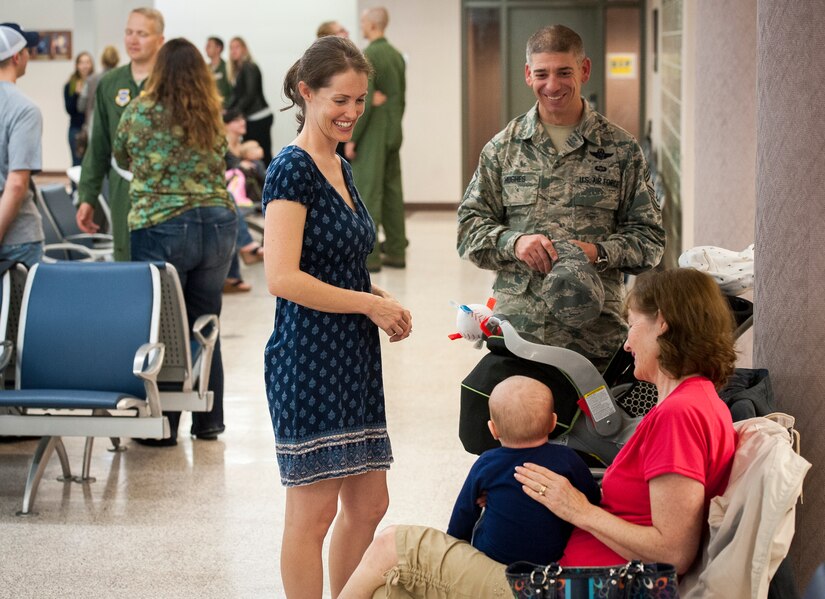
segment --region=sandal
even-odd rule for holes
[[[240,279],[234,279],[226,278],[223,288],[223,293],[227,294],[249,292],[253,288],[249,284]]]
[[[247,266],[264,260],[264,248],[256,243],[248,249],[242,248],[239,251],[240,257]]]

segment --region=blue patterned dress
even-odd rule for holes
[[[276,439],[276,451],[282,482],[287,487],[307,484],[326,479],[354,475],[373,470],[387,470],[393,458],[386,428],[379,335],[378,328],[363,314],[329,314],[277,298],[274,330],[265,349],[265,381],[270,412]],[[264,210],[270,201],[296,200],[307,208],[300,265],[302,271],[330,285],[369,293],[371,284],[365,260],[375,244],[374,224],[354,185],[350,165],[342,160],[343,176],[357,209],[353,211],[318,169],[310,155],[298,146],[286,146],[269,165],[263,192]]]

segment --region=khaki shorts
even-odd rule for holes
[[[505,577],[506,566],[494,561],[468,544],[435,529],[417,526],[397,526],[395,535],[398,560],[398,565],[385,574],[387,580],[385,586],[376,590],[372,598],[500,599],[512,596]]]

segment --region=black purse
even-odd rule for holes
[[[507,566],[506,576],[511,589],[516,599],[671,599],[679,597],[676,572],[672,565],[659,563],[644,563],[637,561],[632,561],[626,564],[608,567],[583,567],[563,568],[557,562],[544,566],[522,561]]]

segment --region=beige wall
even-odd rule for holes
[[[382,2],[358,0],[359,13],[370,6],[386,6],[390,14],[390,23],[386,33],[387,39],[403,53],[407,60],[407,99],[404,120],[404,142],[401,152],[404,193],[406,202],[459,202],[463,193],[461,178],[462,171],[461,114],[461,39],[460,0],[390,0]]]
[[[694,217],[693,236],[696,245],[717,245],[739,250],[753,242],[754,234],[756,163],[756,4],[751,0],[727,0],[720,2],[697,3],[697,37],[695,74],[696,88],[693,115],[695,176],[694,181]]]

